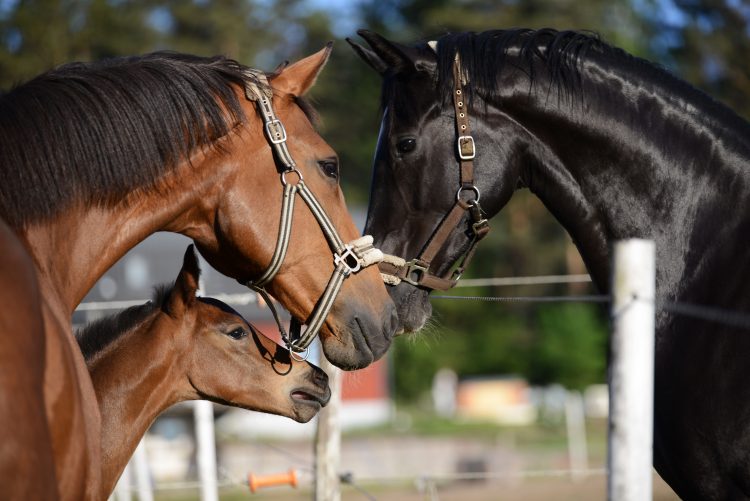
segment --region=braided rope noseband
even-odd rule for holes
[[[265,135],[280,165],[280,177],[283,188],[281,213],[277,243],[269,265],[259,278],[244,284],[260,294],[269,306],[279,329],[282,338],[294,359],[303,360],[307,358],[309,346],[318,333],[331,309],[345,279],[364,268],[383,261],[383,253],[373,247],[373,236],[363,236],[345,244],[340,237],[332,222],[312,192],[308,188],[289,151],[286,143],[287,137],[284,126],[275,114],[272,104],[273,92],[264,73],[249,69],[250,77],[245,86],[245,94],[248,99],[256,102],[264,123]],[[302,333],[300,324],[293,317],[291,333],[287,335],[265,286],[270,283],[278,272],[285,258],[290,241],[295,195],[299,195],[307,205],[320,226],[333,252],[334,270],[323,293],[307,321],[307,329]],[[306,352],[303,358],[294,355],[300,352]],[[286,179],[294,173],[297,179]]]

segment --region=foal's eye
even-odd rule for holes
[[[416,148],[416,140],[413,138],[407,138],[399,141],[396,146],[399,153],[408,153],[412,151]]]
[[[339,174],[338,164],[336,160],[329,159],[318,162],[321,169],[322,169],[326,176],[336,179],[338,178]]]
[[[227,333],[227,335],[236,340],[238,340],[247,336],[248,335],[244,328],[238,327]]]

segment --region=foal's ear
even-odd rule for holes
[[[190,244],[185,253],[183,264],[166,304],[167,312],[174,317],[178,317],[184,314],[185,310],[191,307],[196,299],[196,294],[199,284],[200,270],[197,256],[195,250],[194,245]]]
[[[272,87],[285,93],[297,96],[303,96],[314,84],[319,74],[327,62],[331,53],[333,42],[329,42],[323,49],[314,54],[283,68],[271,81]]]

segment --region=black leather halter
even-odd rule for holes
[[[447,290],[455,286],[474,255],[478,242],[488,234],[490,227],[479,203],[480,193],[473,181],[473,160],[476,154],[476,148],[469,124],[468,109],[463,90],[464,78],[457,54],[453,65],[454,84],[453,99],[457,137],[456,145],[460,171],[460,181],[454,205],[426,243],[417,257],[407,261],[402,257],[385,254],[379,268],[386,284],[395,285],[403,281],[413,285],[430,289]],[[452,233],[458,226],[467,210],[471,220],[472,240],[466,252],[456,260],[457,265],[440,277],[430,271],[431,262],[439,251],[444,247]]]

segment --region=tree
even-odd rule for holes
[[[652,6],[650,18],[655,36],[653,40],[654,51],[670,65],[676,72],[714,97],[724,102],[745,118],[750,120],[750,66],[747,62],[750,51],[750,6],[746,2],[726,0],[674,0],[674,10],[668,15],[658,15],[658,6]]]

